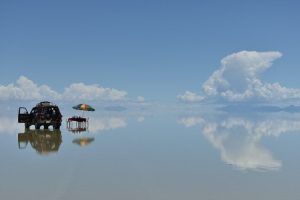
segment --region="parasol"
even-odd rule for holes
[[[76,110],[89,111],[95,111],[95,109],[89,105],[87,104],[78,104],[78,105],[71,107]]]
[[[72,107],[73,109],[87,111],[95,111],[95,109],[94,108],[87,104],[79,104],[77,105]]]

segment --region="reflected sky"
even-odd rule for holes
[[[15,117],[11,117],[1,116],[0,119],[0,134],[14,134],[23,130],[24,129],[24,125],[22,124],[18,124],[17,122],[17,118]]]
[[[228,112],[214,108],[202,108],[190,106],[187,110],[179,107],[175,112],[172,105],[170,112],[162,112],[147,114],[147,110],[140,113],[136,112],[132,113],[130,109],[120,112],[96,112],[89,115],[89,127],[87,131],[74,134],[68,131],[64,120],[60,131],[56,132],[52,130],[37,130],[24,131],[24,124],[18,125],[15,113],[9,111],[0,113],[0,138],[3,142],[0,154],[0,159],[7,161],[2,163],[0,174],[0,197],[4,199],[35,199],[32,188],[48,200],[77,200],[89,197],[89,199],[129,199],[170,199],[174,200],[203,198],[212,200],[225,199],[237,200],[294,199],[298,198],[298,187],[300,178],[297,170],[300,166],[298,150],[300,135],[300,113],[275,112],[265,113],[246,113]],[[63,113],[65,121],[67,116],[73,116],[74,113]]]
[[[257,114],[258,115],[253,114],[249,116],[233,116],[229,113],[223,113],[214,116],[210,119],[203,116],[194,116],[180,118],[177,122],[188,128],[194,126],[199,125],[202,133],[211,144],[215,148],[219,150],[222,160],[226,163],[243,170],[249,169],[254,170],[278,170],[282,167],[282,162],[274,157],[270,151],[260,142],[267,137],[280,137],[280,135],[288,133],[300,133],[300,115],[298,114],[279,113]]]
[[[91,118],[89,124],[89,131],[93,133],[101,132],[102,131],[107,130],[111,130],[115,129],[122,128],[126,127],[127,125],[126,119],[118,117],[109,117],[105,118],[101,117],[103,118]]]

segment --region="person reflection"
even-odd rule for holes
[[[30,143],[32,148],[36,150],[36,152],[40,154],[41,155],[46,155],[50,153],[58,152],[61,142],[62,144],[62,140],[61,131],[59,130],[46,130],[48,129],[40,130],[35,130],[25,129],[25,133],[19,133],[18,136],[18,145],[19,149],[24,149],[27,147],[28,143]]]

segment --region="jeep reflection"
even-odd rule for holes
[[[18,118],[18,122],[20,123],[24,123],[26,129],[30,128],[31,125],[35,125],[35,129],[40,129],[41,125],[42,127],[43,125],[44,129],[49,129],[47,128],[52,125],[53,129],[60,129],[61,124],[62,120],[62,116],[58,107],[58,106],[47,101],[46,101],[38,103],[35,107],[34,106],[29,114],[27,110],[25,107],[19,107]]]
[[[30,142],[31,147],[36,150],[36,152],[42,155],[46,155],[50,153],[53,153],[58,152],[60,146],[62,142],[61,130],[35,130],[25,129],[25,133],[19,133],[18,136],[18,143],[19,149],[25,149]]]

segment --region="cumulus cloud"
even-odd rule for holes
[[[137,99],[138,102],[144,102],[145,100],[146,99],[142,96],[138,96]]]
[[[83,83],[75,83],[68,86],[70,87],[65,88],[65,90],[63,94],[63,98],[67,100],[79,100],[77,99],[86,100],[111,100],[115,101],[116,100],[120,100],[124,99],[127,94],[127,92],[118,90],[111,88],[105,88],[101,87],[98,85],[86,85]]]
[[[93,101],[102,100],[106,100],[110,101],[123,100],[128,96],[126,91],[119,90],[112,88],[105,88],[100,86],[96,84],[92,85],[87,85],[83,83],[74,83],[67,87],[65,89],[63,93],[59,93],[53,90],[47,85],[38,85],[31,80],[24,76],[20,76],[16,83],[11,84],[7,85],[0,85],[0,100],[42,100],[46,99],[57,100],[95,100]]]
[[[260,138],[255,136],[261,133],[252,132],[254,128],[252,123],[241,119],[230,119],[219,124],[214,123],[210,123],[206,124],[203,128],[203,134],[211,143],[216,149],[220,150],[221,158],[225,163],[233,165],[241,169],[269,170],[278,170],[281,166],[281,161],[274,159],[271,153],[266,149],[260,145]]]
[[[259,75],[272,66],[273,61],[281,57],[282,53],[275,51],[266,52],[248,51],[241,51],[227,56],[221,60],[221,67],[213,73],[203,85],[203,91],[206,96],[211,97],[220,98],[229,101],[235,102],[252,100],[273,101],[277,101],[293,99],[300,99],[300,89],[289,88],[282,86],[278,83],[267,83],[260,80]]]
[[[113,117],[109,118],[91,118],[90,120],[89,127],[89,131],[93,133],[95,133],[103,131],[112,130],[120,128],[123,128],[127,126],[127,121],[126,123],[125,119],[117,117]]]
[[[177,99],[181,100],[179,101],[188,102],[198,102],[204,99],[203,97],[198,95],[195,93],[188,91],[187,90],[184,94],[180,95],[177,96]]]
[[[139,122],[143,122],[145,120],[144,116],[141,116],[137,118],[138,123]]]
[[[44,85],[39,86],[32,81],[27,78],[23,76],[20,76],[18,80],[17,80],[15,84],[10,84],[6,86],[2,85],[0,85],[0,100],[12,100],[10,99],[19,100],[26,100],[39,99],[37,100],[44,99],[50,97],[54,99],[61,98],[61,95],[60,95],[49,87],[50,86]]]
[[[223,119],[224,117],[218,120],[213,121],[198,117],[194,117],[182,118],[177,122],[184,125],[187,127],[198,125],[202,128],[202,133],[214,147],[220,151],[221,159],[226,163],[243,170],[247,169],[254,170],[277,170],[281,168],[282,164],[280,160],[275,159],[270,151],[261,145],[261,138],[271,136],[277,137],[282,134],[290,132],[300,132],[300,125],[299,116],[294,116],[290,118],[280,117],[277,116],[273,119],[270,115],[269,118],[252,120],[241,117],[230,117]]]
[[[188,117],[186,118],[182,118],[177,121],[179,124],[183,124],[186,127],[190,127],[200,124],[204,123],[204,120],[200,117]]]
[[[18,124],[16,118],[4,117],[0,117],[0,134],[15,134],[20,133],[23,129],[24,131],[24,125],[22,124]]]

